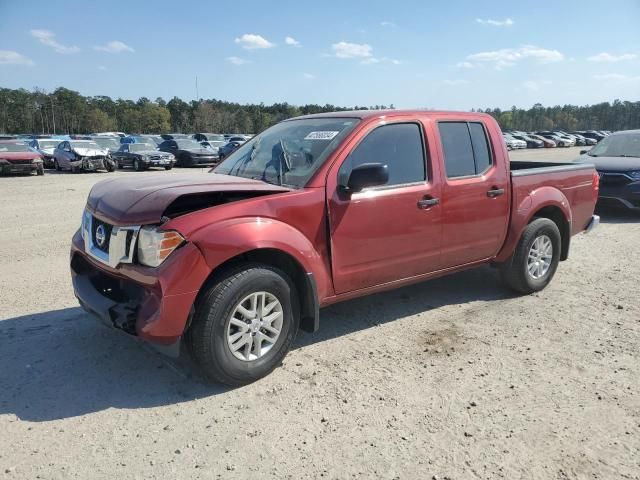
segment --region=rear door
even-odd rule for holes
[[[412,121],[374,125],[359,139],[346,158],[339,160],[329,174],[327,189],[331,242],[332,265],[335,291],[339,294],[377,285],[437,270],[440,262],[441,232],[440,182],[427,175],[425,134],[421,123]],[[382,163],[388,165],[389,181],[384,185],[353,193],[345,193],[337,185],[347,177],[352,169],[365,163]]]
[[[447,121],[439,121],[437,125],[443,161],[445,165],[442,197],[443,235],[442,261],[445,268],[488,259],[496,255],[503,243],[506,233],[510,209],[509,175],[504,160],[498,163],[495,153],[501,146],[491,144],[487,126],[484,122],[476,120]],[[494,133],[497,139],[500,134],[496,129]]]

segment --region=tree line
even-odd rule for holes
[[[115,100],[107,96],[84,96],[77,92],[61,87],[50,93],[38,88],[33,90],[0,88],[0,133],[22,133],[47,134],[80,134],[103,131],[122,131],[132,133],[195,132],[244,133],[257,133],[284,119],[299,115],[356,109],[382,109],[395,107],[382,105],[343,107],[328,104],[295,106],[287,103],[261,104],[242,104],[212,99],[186,102],[177,97],[167,101],[162,98],[150,99],[143,97],[136,101],[119,98]],[[503,129],[513,129],[529,131],[558,129],[571,130],[595,129],[616,130],[640,128],[640,103],[616,100],[611,103],[607,102],[584,106],[569,105],[548,107],[537,104],[529,109],[513,107],[509,110],[493,109],[472,109],[493,115]]]

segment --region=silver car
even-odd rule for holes
[[[33,139],[29,144],[30,147],[38,151],[42,155],[43,159],[44,168],[53,168],[54,164],[53,157],[55,148],[62,142],[58,139],[44,138],[39,139]]]
[[[115,168],[115,164],[110,157],[108,150],[101,148],[98,144],[91,140],[70,140],[61,142],[54,151],[54,166],[58,171],[65,170],[69,170],[72,172],[105,170],[111,173]]]

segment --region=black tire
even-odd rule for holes
[[[520,293],[528,294],[542,290],[549,284],[557,269],[561,253],[561,235],[556,223],[546,218],[536,218],[525,229],[510,259],[499,267],[502,281],[510,288]],[[545,235],[551,240],[552,248],[552,257],[547,272],[539,278],[535,278],[528,272],[528,260],[532,245],[537,238]]]
[[[36,172],[37,175],[40,176],[44,175],[44,164],[43,166],[42,164],[38,166]]]
[[[172,166],[165,166],[165,168],[164,166],[165,170],[170,170],[174,167]]]
[[[54,167],[56,171],[61,171],[62,169],[59,164],[56,158],[54,161]]]
[[[134,159],[133,163],[133,167],[135,171],[139,172],[144,170],[144,166],[136,159]]]
[[[107,172],[111,172],[115,171],[115,166],[114,162],[110,160],[106,160],[105,163],[105,169]]]
[[[297,334],[299,323],[299,304],[295,288],[288,277],[281,271],[273,267],[256,264],[246,264],[229,272],[217,283],[204,292],[197,303],[194,318],[185,336],[186,343],[195,361],[206,376],[214,381],[233,386],[244,385],[255,381],[267,375],[279,365],[288,352]],[[242,300],[253,292],[265,291],[275,296],[281,304],[283,313],[283,321],[280,335],[271,349],[265,354],[257,359],[247,361],[236,358],[231,351],[227,341],[227,328],[235,308]]]

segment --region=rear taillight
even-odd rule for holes
[[[594,200],[596,200],[597,202],[599,192],[599,188],[600,178],[598,171],[594,171],[593,176],[593,181],[592,179],[593,185],[593,192]]]

